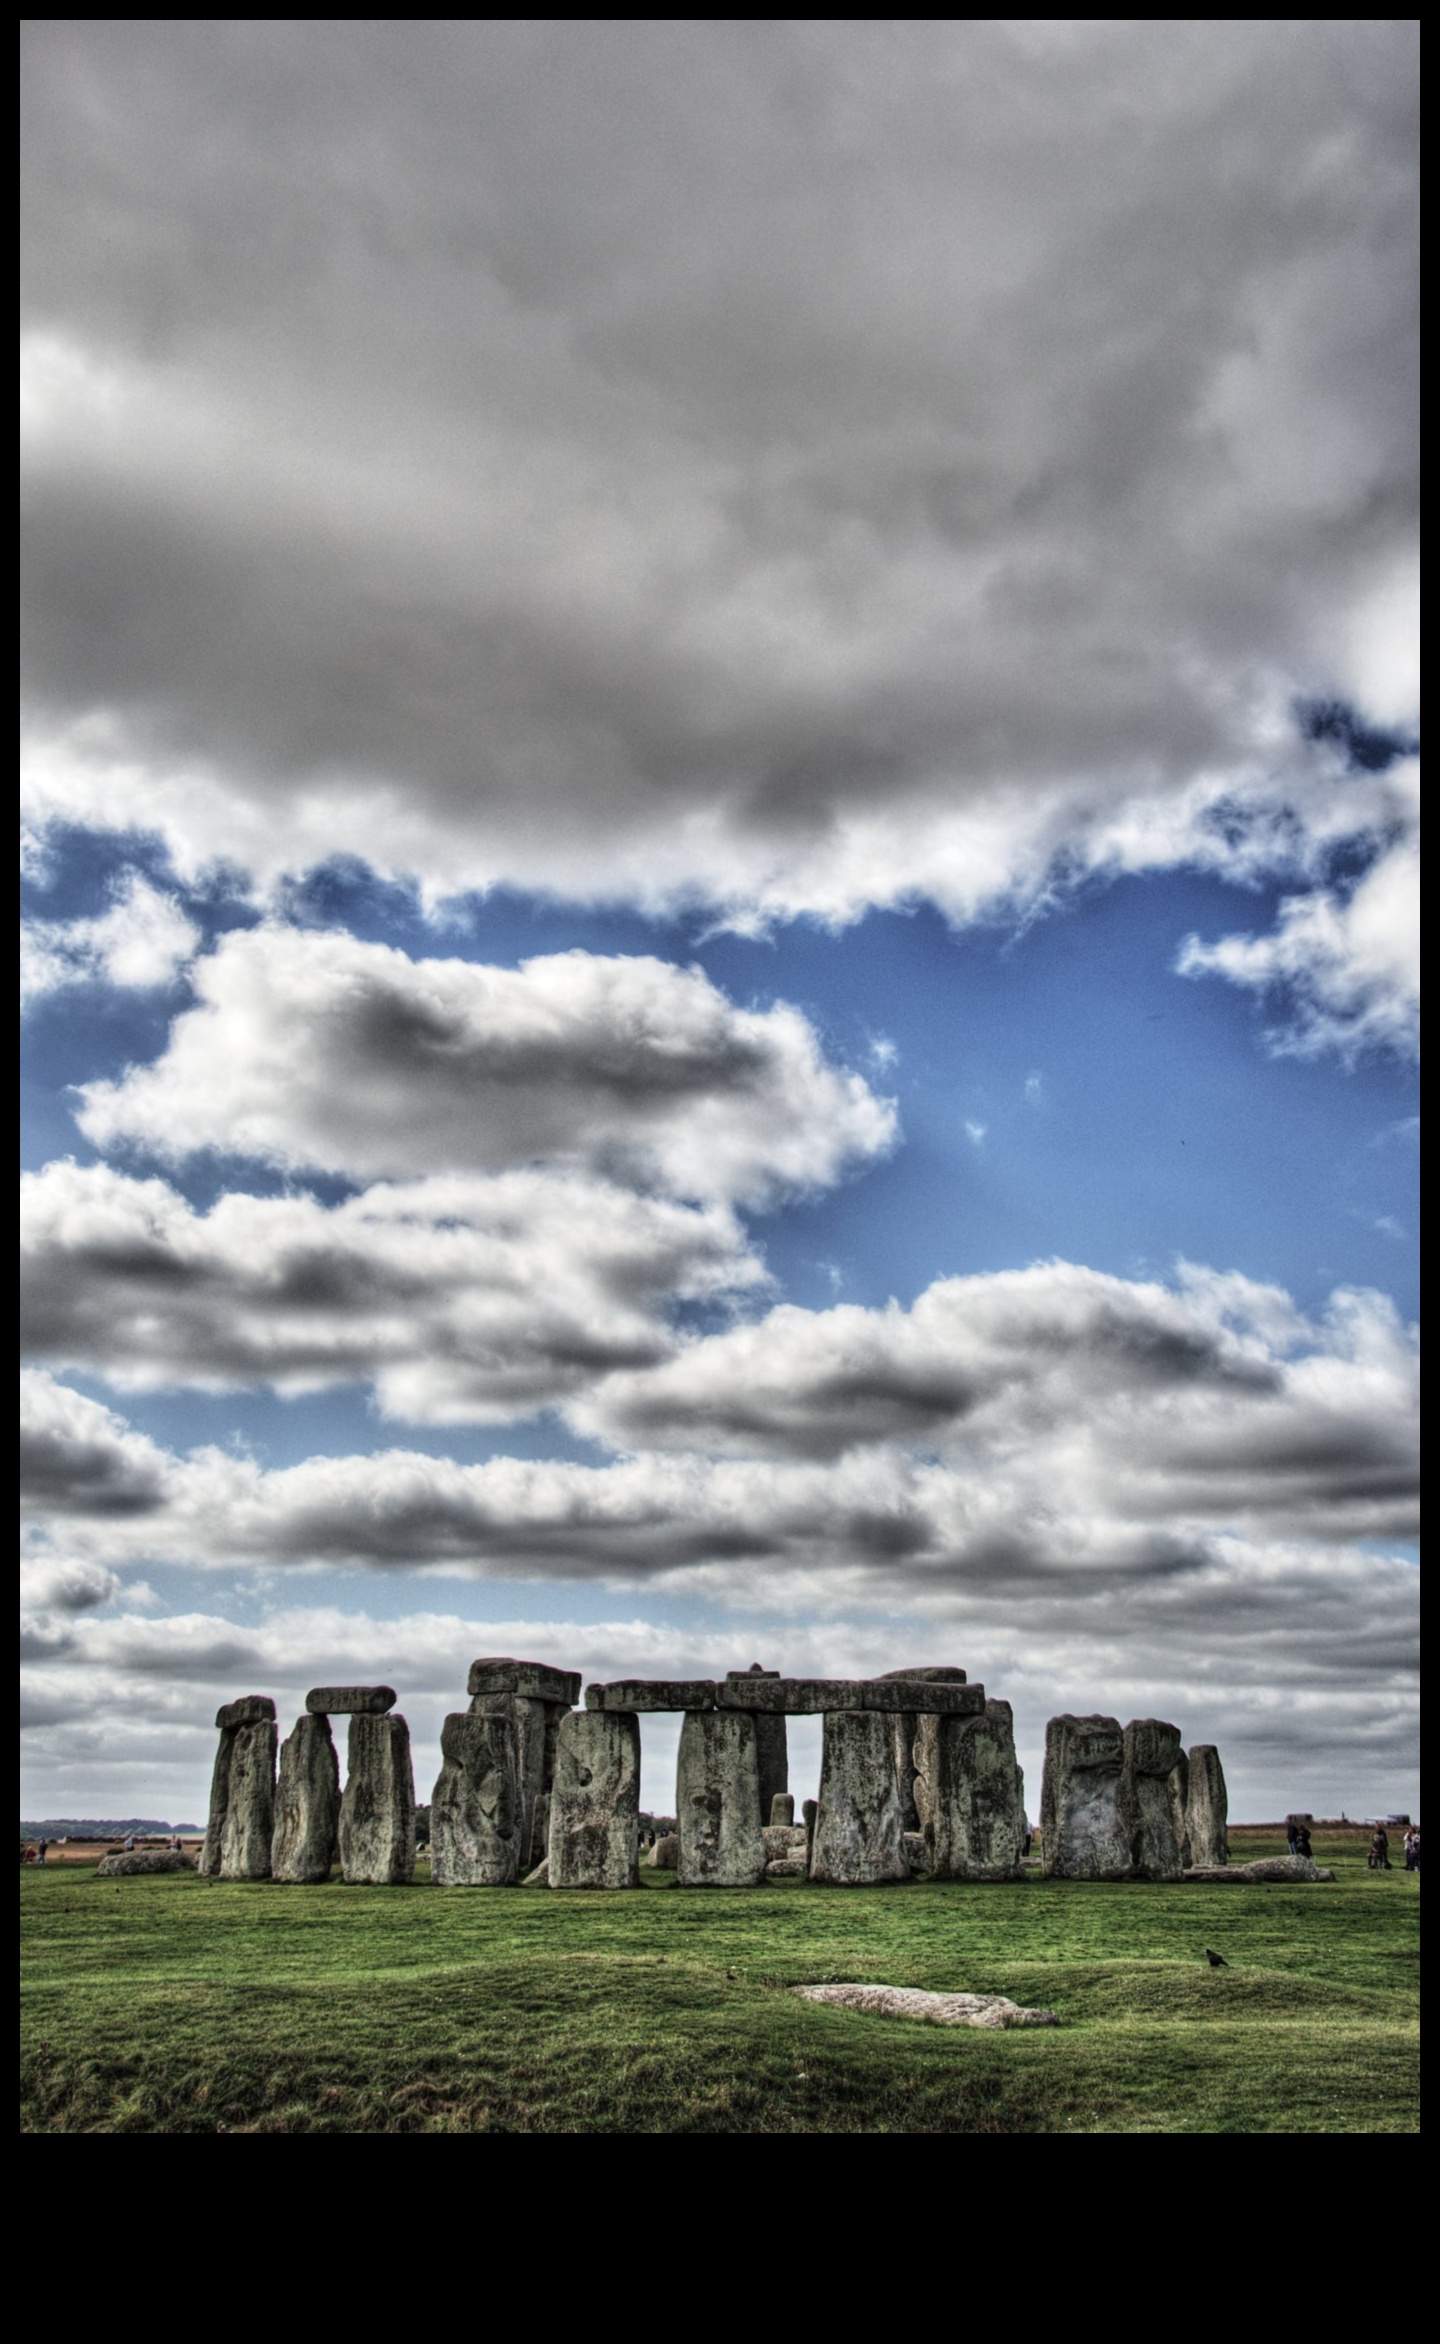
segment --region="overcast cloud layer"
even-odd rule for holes
[[[836,915],[918,891],[958,913],[1034,890],[1059,858],[1130,866],[1237,850],[1236,804],[1268,835],[1277,795],[1307,797],[1290,710],[1297,697],[1344,695],[1382,724],[1413,723],[1413,25],[1404,21],[974,23],[64,22],[26,27],[31,781],[34,812],[160,827],[186,866],[222,852],[262,875],[356,849],[443,892],[500,878],[583,893],[693,891],[745,913],[811,907]]]

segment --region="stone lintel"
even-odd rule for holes
[[[912,1678],[865,1680],[862,1685],[863,1707],[871,1711],[949,1715],[976,1715],[984,1712],[986,1699],[983,1685]]]
[[[546,1664],[503,1657],[477,1658],[471,1665],[467,1685],[468,1696],[508,1693],[524,1698],[553,1702],[572,1707],[580,1697],[581,1675]]]
[[[860,1681],[781,1678],[745,1676],[725,1680],[717,1687],[717,1704],[720,1708],[750,1710],[761,1714],[810,1715],[861,1709],[864,1705]]]
[[[223,1730],[252,1724],[275,1721],[277,1712],[275,1701],[269,1696],[250,1695],[238,1698],[221,1706],[216,1713],[216,1729]]]
[[[397,1695],[393,1687],[378,1686],[336,1686],[315,1688],[306,1694],[306,1709],[309,1714],[385,1715],[393,1708]]]
[[[883,1674],[875,1681],[882,1682],[904,1679],[922,1683],[966,1683],[968,1678],[964,1669],[946,1666],[901,1667]]]
[[[593,1683],[586,1688],[585,1701],[587,1711],[636,1713],[709,1711],[716,1707],[717,1686],[711,1680],[623,1680],[605,1684]]]

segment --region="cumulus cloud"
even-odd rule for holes
[[[606,957],[575,949],[506,969],[457,960],[412,960],[396,948],[271,924],[227,935],[194,974],[199,1005],[178,1017],[159,1061],[84,1088],[80,1125],[99,1147],[131,1139],[170,1159],[207,1147],[365,1176],[497,1169],[543,1160],[662,1188],[683,1197],[763,1202],[783,1191],[828,1185],[849,1165],[882,1152],[896,1136],[895,1110],[857,1075],[830,1065],[808,1020],[784,1002],[762,1012],[737,1009],[702,973],[645,956]]]
[[[21,1007],[63,987],[90,979],[121,987],[154,988],[168,985],[200,946],[200,932],[184,913],[175,895],[159,890],[133,869],[118,880],[110,909],[94,918],[61,921],[28,920],[21,927]]]
[[[1220,976],[1280,1003],[1284,1021],[1270,1037],[1278,1051],[1308,1056],[1331,1048],[1352,1059],[1366,1049],[1383,1048],[1404,1056],[1419,1055],[1420,873],[1418,769],[1413,763],[1397,782],[1410,784],[1399,835],[1379,853],[1358,881],[1347,887],[1324,887],[1283,901],[1275,928],[1264,936],[1233,934],[1209,944],[1192,935],[1182,948],[1177,965],[1181,974]]]
[[[167,1455],[110,1409],[68,1387],[40,1368],[21,1371],[20,1477],[22,1500],[46,1514],[82,1514],[103,1519],[150,1513],[163,1504],[168,1463]]]
[[[184,869],[223,854],[265,877],[362,845],[377,867],[419,873],[433,893],[492,882],[723,903],[739,918],[930,896],[955,915],[1042,891],[1056,870],[1235,856],[1236,827],[1284,811],[1295,695],[1340,693],[1401,724],[1413,710],[1414,31],[1410,21],[389,22],[39,20],[26,26],[29,802],[37,815],[161,830]]]
[[[30,1358],[92,1369],[124,1385],[231,1387],[264,1382],[288,1394],[356,1380],[373,1382],[384,1413],[423,1422],[497,1421],[553,1404],[614,1369],[655,1363],[675,1347],[668,1315],[677,1303],[732,1295],[763,1281],[764,1271],[729,1211],[637,1195],[581,1176],[528,1171],[381,1185],[328,1209],[308,1195],[265,1198],[231,1192],[201,1214],[165,1182],[64,1162],[22,1179],[22,1348]]]

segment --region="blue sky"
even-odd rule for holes
[[[40,25],[28,28],[30,613],[27,661],[25,1813],[199,1813],[217,1701],[358,1674],[402,1687],[423,1791],[474,1653],[515,1650],[603,1676],[766,1665],[842,1675],[953,1660],[1012,1703],[1034,1811],[1045,1717],[1062,1708],[1164,1716],[1223,1751],[1237,1814],[1413,1806],[1417,714],[1412,620],[1411,27],[1186,26],[970,27],[428,26],[395,76],[394,25]],[[1149,115],[1157,136],[1122,174],[1086,125]],[[674,1736],[647,1726],[646,1798],[668,1805]]]

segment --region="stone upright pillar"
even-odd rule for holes
[[[904,1829],[911,1832],[924,1830],[926,1819],[920,1812],[916,1782],[915,1744],[922,1713],[915,1711],[896,1714],[892,1721],[897,1784],[904,1820]],[[916,1682],[966,1683],[966,1671],[951,1667],[908,1667],[885,1673],[879,1681],[911,1680]]]
[[[271,1861],[272,1877],[279,1882],[312,1883],[327,1881],[337,1853],[340,1798],[339,1766],[328,1715],[308,1713],[300,1717],[280,1748]]]
[[[1133,1877],[1161,1881],[1179,1880],[1184,1874],[1172,1800],[1171,1779],[1181,1754],[1179,1729],[1161,1720],[1132,1720],[1123,1731],[1122,1806],[1129,1839]]]
[[[251,1695],[221,1706],[215,1720],[221,1739],[213,1774],[207,1830],[198,1869],[207,1876],[241,1880],[270,1878],[276,1750],[275,1702],[270,1697]]]
[[[788,1743],[785,1715],[756,1712],[755,1717],[759,1803],[758,1819],[762,1825],[768,1823],[774,1797],[788,1791]],[[746,1677],[774,1681],[779,1678],[780,1672],[765,1670],[757,1661],[747,1671],[727,1671],[727,1682],[745,1682]]]
[[[1021,1843],[1024,1826],[1022,1781],[1015,1757],[1012,1713],[1009,1703],[989,1699],[982,1714],[971,1717],[921,1714],[915,1744],[917,1781],[923,1781],[930,1820],[924,1834],[934,1877],[967,1880],[1003,1880],[1021,1877]]]
[[[680,1886],[744,1887],[757,1885],[764,1877],[766,1855],[759,1815],[757,1718],[750,1712],[718,1711],[685,1713],[677,1764],[678,1882]]]
[[[893,1713],[847,1711],[825,1713],[820,1788],[810,1859],[810,1877],[817,1882],[841,1885],[866,1885],[907,1879],[910,1874],[903,1847],[903,1819],[894,1762]]]
[[[768,1822],[770,1827],[794,1828],[794,1798],[792,1793],[785,1792],[775,1794],[772,1799]]]
[[[546,1856],[546,1845],[539,1829],[540,1803],[553,1785],[555,1739],[559,1721],[580,1694],[579,1674],[554,1668],[550,1664],[495,1657],[477,1659],[469,1669],[470,1714],[508,1718],[514,1728],[518,1806],[516,1827],[520,1849],[521,1877]]]
[[[1218,1868],[1228,1864],[1228,1795],[1218,1750],[1214,1745],[1198,1745],[1190,1748],[1186,1818],[1186,1835],[1189,1845],[1189,1863],[1196,1867]]]
[[[594,1709],[563,1716],[557,1736],[548,1843],[548,1886],[555,1888],[638,1889],[638,1832],[640,1760],[639,1718],[632,1712]]]
[[[1097,1714],[1084,1716],[1064,1715],[1048,1721],[1041,1805],[1042,1842],[1045,1871],[1052,1876],[1118,1880],[1132,1876],[1131,1840],[1122,1808],[1123,1735],[1117,1719]]]
[[[348,1884],[404,1885],[413,1878],[415,1855],[415,1799],[408,1723],[401,1715],[352,1714],[349,1730],[347,1776],[340,1809],[339,1846],[344,1877]]]
[[[436,1885],[509,1885],[528,1871],[528,1837],[522,1846],[523,1805],[520,1794],[515,1725],[511,1717],[473,1713],[448,1716],[441,1733],[442,1768],[433,1790],[431,1809],[431,1880]]]
[[[1188,1797],[1189,1761],[1183,1749],[1178,1752],[1176,1764],[1167,1779],[1167,1786],[1172,1822],[1183,1868],[1190,1865],[1188,1822]]]

